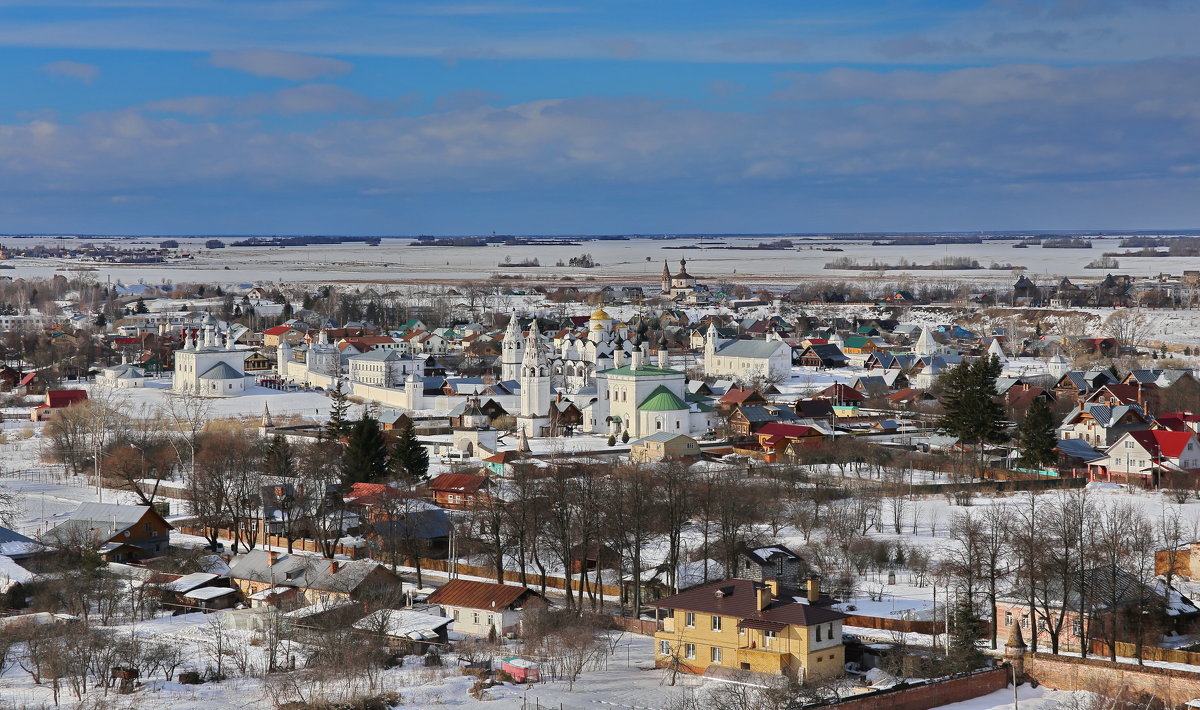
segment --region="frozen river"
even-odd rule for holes
[[[1027,267],[1029,275],[1041,282],[1064,276],[1077,280],[1103,278],[1105,271],[1085,268],[1087,263],[1110,251],[1121,251],[1118,238],[1094,239],[1092,249],[1013,249],[1011,241],[992,241],[981,244],[922,246],[873,246],[867,241],[838,243],[843,252],[821,251],[827,240],[794,238],[800,248],[790,251],[677,248],[696,244],[697,240],[637,238],[623,241],[585,241],[577,246],[531,246],[437,247],[411,246],[412,239],[387,238],[378,246],[355,243],[301,247],[229,247],[212,251],[203,247],[204,237],[175,239],[195,258],[166,264],[142,265],[90,265],[97,280],[128,283],[164,281],[214,283],[265,282],[338,282],[385,283],[482,279],[499,272],[522,278],[557,279],[567,275],[577,280],[656,283],[666,259],[674,270],[680,257],[688,260],[688,272],[709,283],[722,279],[746,283],[785,283],[816,278],[846,280],[869,278],[894,282],[909,279],[925,281],[967,280],[989,284],[1011,283],[1014,274],[1009,269],[953,271],[873,271],[824,269],[826,263],[843,256],[863,263],[878,262],[927,264],[945,257],[970,257],[986,267],[994,263]],[[1115,271],[1140,276],[1200,269],[1200,257],[1158,258],[1123,258]],[[54,259],[7,261],[14,269],[0,269],[0,277],[50,276],[84,263]],[[591,269],[555,266],[583,253],[590,253],[599,266]],[[724,245],[754,245],[776,237],[719,238]],[[88,239],[92,243],[157,244],[159,239]],[[21,246],[58,240],[0,238],[0,245]],[[501,268],[506,258],[514,262],[537,258],[539,268]]]

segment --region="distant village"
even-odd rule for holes
[[[1017,274],[1004,290],[931,283],[812,282],[773,291],[693,272],[683,259],[663,265],[660,284],[593,284],[510,280],[395,288],[269,284],[109,284],[80,271],[37,280],[0,278],[0,674],[79,702],[100,692],[142,693],[156,674],[187,686],[217,687],[233,678],[298,678],[360,698],[376,693],[380,673],[420,666],[429,686],[477,700],[543,697],[569,705],[575,683],[608,677],[655,694],[688,684],[715,699],[733,691],[786,699],[775,707],[863,703],[932,708],[922,697],[969,699],[1019,681],[1104,694],[1097,679],[1120,670],[1128,693],[1172,707],[1200,696],[1200,532],[1195,521],[1200,491],[1200,347],[1172,338],[1154,319],[1197,304],[1200,271],[1146,278],[1111,274],[1081,283]],[[86,254],[92,261],[179,258],[166,242],[157,250]],[[617,638],[649,673],[612,677]],[[1170,663],[1181,674],[1165,686],[1145,663]],[[69,507],[45,512],[46,486]]]

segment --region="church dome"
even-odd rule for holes
[[[591,320],[611,320],[611,316],[601,308],[595,311],[591,316]]]

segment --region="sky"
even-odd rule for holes
[[[1193,0],[725,0],[529,0],[0,0],[0,233],[175,234],[483,234],[744,233],[1078,229],[1183,229],[1200,227],[1200,3]]]

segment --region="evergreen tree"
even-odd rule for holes
[[[610,435],[607,441],[607,445],[611,447],[616,445],[616,439],[615,435]]]
[[[94,326],[102,329],[106,327],[108,321],[107,316],[102,312],[97,314],[97,315],[93,322]]]
[[[349,407],[348,397],[345,392],[342,380],[338,377],[335,381],[335,385],[330,392],[331,404],[330,418],[326,428],[328,436],[333,439],[338,439],[347,433],[349,426],[347,415]]]
[[[1001,425],[1003,410],[996,398],[995,384],[1002,368],[998,358],[985,356],[970,362],[964,361],[950,370],[940,379],[939,384],[943,390],[941,402],[945,411],[939,422],[939,429],[948,435],[956,437],[963,443],[976,445],[979,449],[979,464],[983,462],[983,444],[1002,442],[1007,438]]]
[[[977,646],[980,635],[981,620],[975,612],[972,601],[963,595],[955,606],[951,632],[947,652],[947,671],[951,673],[967,672],[985,666],[989,660]]]
[[[148,313],[148,309],[144,301],[144,299],[139,297],[135,303],[134,312],[136,314],[144,314]]]
[[[629,443],[630,437],[628,430],[624,430],[621,439],[622,443]]]
[[[281,317],[285,320],[289,320],[293,317],[294,311],[293,307],[290,301],[286,301],[283,305]]]
[[[295,476],[295,466],[296,462],[292,448],[285,436],[276,433],[271,439],[264,457],[264,472],[269,475],[278,476]]]
[[[409,423],[400,429],[399,435],[391,448],[391,464],[393,472],[397,478],[407,478],[411,483],[424,479],[428,474],[429,464],[428,453],[426,449],[416,438],[413,426]]]
[[[344,484],[349,485],[360,482],[376,482],[385,479],[388,474],[388,454],[387,445],[377,420],[369,416],[365,416],[351,425],[342,459],[342,479]]]
[[[1052,465],[1057,459],[1056,447],[1057,441],[1056,423],[1050,408],[1040,399],[1035,399],[1031,404],[1019,429],[1020,461],[1022,466],[1037,469]]]

